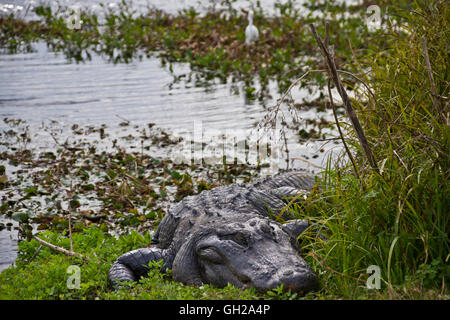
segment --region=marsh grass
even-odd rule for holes
[[[304,244],[309,250],[309,260],[321,272],[324,291],[351,298],[368,294],[373,297],[396,298],[448,298],[449,257],[449,152],[448,104],[449,82],[448,31],[449,7],[444,1],[434,1],[428,5],[417,1],[410,12],[401,12],[405,21],[402,31],[389,30],[385,36],[390,45],[388,50],[379,52],[372,61],[359,60],[360,64],[371,69],[366,78],[376,97],[376,101],[356,102],[358,114],[368,137],[380,170],[380,174],[370,169],[368,162],[359,146],[356,136],[349,130],[346,138],[358,155],[360,180],[351,174],[350,162],[340,167],[331,167],[330,163],[321,178],[323,192],[317,192],[307,203],[305,213],[329,238],[326,242],[311,241],[305,234]],[[381,267],[382,290],[367,290],[365,281],[370,276],[365,272],[371,264]],[[425,58],[423,38],[426,39],[431,68],[437,94],[433,97],[433,90]]]

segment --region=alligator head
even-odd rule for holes
[[[191,234],[189,239],[182,246],[177,254],[173,263],[173,275],[175,280],[189,284],[199,285],[206,282],[223,288],[229,283],[237,287],[244,288],[254,287],[257,291],[264,291],[276,288],[281,285],[287,290],[304,293],[316,288],[318,284],[316,275],[298,254],[292,245],[288,233],[284,232],[280,224],[258,216],[254,216],[246,220],[241,218],[239,222],[232,222],[213,229],[202,228]]]

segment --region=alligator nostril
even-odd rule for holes
[[[318,282],[316,277],[314,273],[305,270],[301,272],[296,271],[288,276],[284,272],[283,276],[285,283],[285,288],[290,290],[294,292],[305,292],[314,289],[318,287]]]
[[[263,224],[260,226],[260,230],[265,233],[268,234],[270,234],[271,230],[269,226],[265,224]]]

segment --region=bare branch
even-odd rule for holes
[[[332,80],[328,79],[328,90],[330,102],[333,112],[334,117],[339,133],[340,137],[342,141],[347,154],[349,157],[352,163],[354,170],[355,174],[358,178],[359,179],[360,177],[358,169],[355,161],[348,147],[341,129],[336,110],[336,107],[334,103],[332,94],[331,89],[331,81]]]
[[[65,249],[52,244],[45,241],[35,236],[33,236],[33,240],[34,239],[40,243],[40,244],[48,247],[54,250],[62,253],[69,256],[77,256],[81,257],[81,254],[77,253],[78,252],[69,251]]]
[[[369,162],[373,170],[379,173],[379,170],[375,159],[369,145],[365,135],[358,118],[354,110],[351,105],[351,103],[339,77],[336,65],[331,56],[329,52],[318,35],[316,30],[313,24],[310,25],[311,30],[328,65],[331,76],[340,95],[344,104],[345,109],[349,118],[358,137],[361,146],[364,151]]]

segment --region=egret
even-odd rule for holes
[[[246,43],[247,45],[251,45],[251,43],[257,40],[259,35],[258,29],[253,25],[253,13],[254,12],[250,11],[248,16],[249,24],[246,28],[245,33],[246,39]]]

